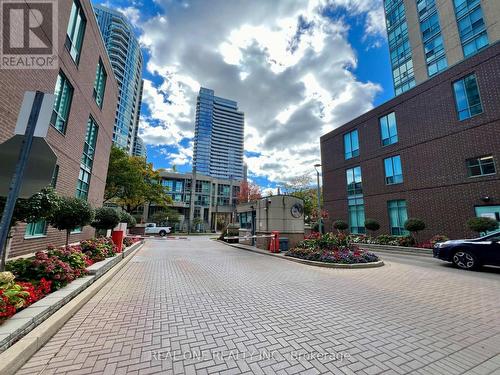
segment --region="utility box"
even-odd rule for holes
[[[302,199],[286,195],[277,195],[268,197],[255,201],[238,205],[237,210],[240,227],[240,235],[245,232],[245,236],[255,236],[270,235],[272,231],[278,231],[280,236],[288,239],[287,246],[283,241],[283,247],[293,248],[298,242],[304,240],[304,204]],[[256,238],[255,240],[250,239],[244,241],[240,240],[240,242],[245,244],[254,245],[262,249],[268,249],[270,238]]]

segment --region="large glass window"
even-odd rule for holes
[[[468,159],[466,162],[469,177],[475,177],[488,175],[495,174],[496,170],[494,161],[493,156],[489,155],[491,156],[487,156],[476,158]]]
[[[346,171],[347,185],[347,191],[349,196],[354,195],[358,195],[363,193],[362,186],[362,182],[361,167],[357,167],[349,169]]]
[[[381,133],[382,146],[390,145],[398,142],[398,135],[397,128],[396,117],[394,112],[380,118],[379,121]]]
[[[365,228],[364,224],[365,220],[364,201],[362,197],[358,197],[354,198],[348,198],[348,209],[349,221],[350,233],[361,234],[365,233]]]
[[[358,132],[359,131],[355,130],[351,132],[344,135],[344,148],[345,158],[346,160],[355,157],[359,156],[359,145]]]
[[[94,119],[91,116],[88,121],[83,153],[81,160],[80,170],[78,179],[77,183],[76,194],[77,197],[83,199],[87,199],[89,190],[92,169],[95,153],[98,131],[98,126]]]
[[[483,112],[478,85],[475,74],[470,75],[453,83],[459,120],[463,120]]]
[[[469,56],[475,53],[485,47],[489,44],[482,9],[479,0],[454,0],[455,8],[460,36],[465,57]]]
[[[68,25],[66,38],[65,45],[74,61],[78,64],[80,58],[84,35],[85,33],[86,21],[82,7],[78,0],[73,0],[73,2]]]
[[[25,238],[31,238],[42,237],[46,235],[46,230],[47,226],[46,221],[42,220],[34,223],[28,223],[26,227],[25,234]]]
[[[398,236],[408,235],[410,233],[404,229],[404,223],[408,220],[406,200],[393,200],[388,202],[388,211],[390,224],[391,234]]]
[[[402,172],[401,159],[399,155],[384,159],[385,173],[385,180],[387,185],[403,183],[403,176]]]
[[[55,101],[53,111],[51,118],[51,124],[58,130],[63,133],[65,133],[71,105],[74,90],[71,84],[64,74],[61,71],[58,76],[54,92],[55,96]]]
[[[97,66],[96,77],[93,92],[93,96],[98,106],[102,108],[103,103],[106,84],[107,76],[103,63],[100,58]]]

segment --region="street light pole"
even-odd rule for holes
[[[320,178],[320,173],[318,169],[322,165],[320,164],[315,164],[314,167],[316,171],[317,177],[317,195],[318,215],[318,230],[321,235],[322,233],[322,226],[321,207],[321,197]]]

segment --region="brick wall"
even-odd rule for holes
[[[56,189],[62,195],[74,196],[76,188],[88,119],[91,115],[99,125],[99,129],[88,200],[92,206],[97,207],[102,205],[116,109],[118,88],[89,0],[80,0],[87,19],[85,35],[80,60],[77,67],[64,45],[72,1],[59,1],[58,46],[59,67],[74,86],[74,93],[68,121],[66,134],[62,134],[52,127],[49,128],[47,139],[57,156],[59,171]],[[12,136],[24,92],[37,90],[53,94],[59,69],[52,70],[0,70],[0,139],[0,143]],[[33,239],[24,239],[25,223],[17,226],[10,257],[17,256],[43,250],[47,244],[62,245],[65,240],[65,233],[49,227],[46,237]],[[102,111],[93,100],[93,89],[99,57],[103,61],[107,74],[106,90]],[[91,227],[85,227],[82,232],[71,236],[71,241],[75,242],[93,236],[94,232]]]
[[[337,129],[321,138],[325,208],[330,212],[329,229],[334,219],[347,219],[346,169],[358,166],[362,167],[363,189],[365,201],[365,217],[375,219],[381,223],[380,233],[389,233],[389,221],[387,207],[387,200],[406,199],[409,217],[418,217],[424,220],[428,227],[422,235],[422,239],[438,233],[454,237],[473,236],[466,226],[466,221],[475,215],[475,206],[500,204],[500,90],[498,82],[500,75],[500,44],[497,43],[479,54],[459,64]],[[458,121],[452,83],[472,72],[476,74],[483,105],[483,113],[467,120]],[[465,159],[493,154],[497,169],[497,174],[490,176],[471,178],[467,176]],[[382,148],[380,139],[379,118],[394,111],[396,115],[399,142]],[[385,185],[383,159],[395,155],[401,155],[404,183],[395,185]],[[349,160],[344,160],[343,134],[355,129],[359,131],[360,156]],[[489,195],[490,201],[486,203],[480,199]]]

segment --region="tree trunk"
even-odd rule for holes
[[[71,231],[69,228],[66,232],[66,246],[70,245],[69,244],[69,240]]]

